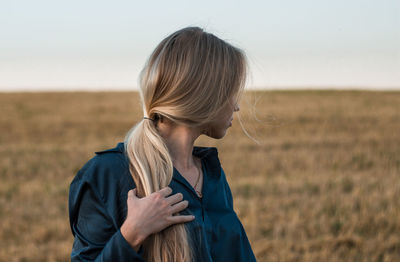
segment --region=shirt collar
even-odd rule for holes
[[[213,147],[204,147],[194,146],[192,154],[201,159],[202,159],[203,164],[205,162],[207,166],[209,172],[214,175],[218,175],[219,176],[221,172],[221,165],[218,156],[218,152],[217,148]],[[101,154],[109,152],[114,152],[125,153],[125,147],[123,142],[119,142],[116,147],[110,149],[94,152],[97,154]]]
[[[200,158],[207,166],[208,171],[213,175],[219,176],[221,172],[221,165],[218,156],[218,152],[217,148],[213,147],[199,147],[195,146],[193,149],[193,155]]]

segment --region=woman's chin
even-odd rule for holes
[[[209,135],[208,136],[215,139],[223,139],[221,138],[225,137],[226,133],[227,133],[227,129],[223,130],[222,130],[218,132],[215,132]]]
[[[218,139],[222,139],[226,134],[228,129],[231,125],[231,124],[223,128],[215,128],[209,129],[206,131],[201,134],[203,134],[211,138]]]

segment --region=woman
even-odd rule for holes
[[[153,52],[140,75],[140,93],[145,117],[131,129],[123,143],[119,143],[116,148],[98,152],[78,173],[70,185],[69,206],[71,228],[75,238],[71,255],[73,261],[255,261],[247,236],[233,208],[232,195],[219,161],[216,148],[195,147],[194,142],[202,134],[217,139],[223,138],[233,119],[233,112],[239,110],[238,102],[246,77],[246,62],[243,52],[215,36],[196,27],[189,27],[175,32],[163,40]]]

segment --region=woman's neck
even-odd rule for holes
[[[176,124],[164,118],[162,122],[160,120],[157,124],[157,128],[164,139],[167,146],[173,162],[173,165],[178,169],[183,171],[192,169],[195,165],[194,160],[192,153],[195,140],[199,137],[201,133],[198,129]]]

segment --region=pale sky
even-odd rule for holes
[[[147,58],[158,43],[167,35],[185,26],[198,26],[245,50],[249,59],[251,75],[248,87],[267,88],[337,88],[400,89],[400,0],[335,0],[217,1],[130,1],[70,0],[66,1],[48,0],[12,0],[0,2],[0,90],[61,90],[136,89],[137,77]]]

